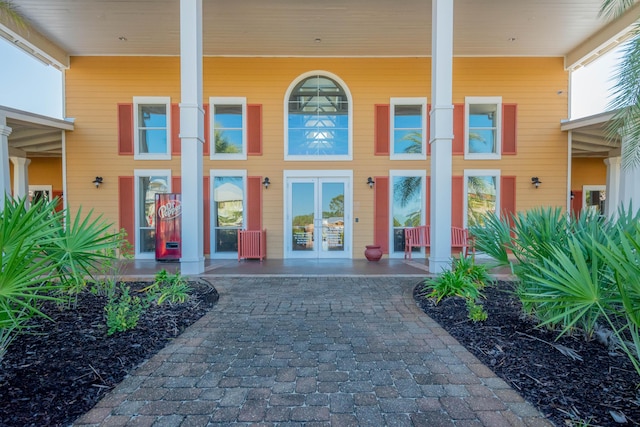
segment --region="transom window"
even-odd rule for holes
[[[502,101],[501,97],[467,97],[465,101],[465,121],[466,125],[465,130],[465,159],[500,159],[501,155],[501,145]]]
[[[171,158],[170,145],[170,98],[166,97],[134,97],[134,126],[135,130],[134,135],[134,159],[139,160],[167,160]]]
[[[392,124],[391,129],[390,141],[392,146],[390,158],[393,160],[405,160],[426,159],[426,108],[427,102],[426,98],[392,98],[390,111],[392,115],[390,119]]]
[[[211,131],[210,140],[214,142],[211,151],[210,159],[244,160],[247,156],[246,143],[247,139],[246,132],[246,98],[224,98],[210,97],[211,117]]]
[[[285,160],[352,160],[350,96],[344,85],[339,82],[337,78],[317,73],[308,73],[293,83],[288,92],[285,116],[287,133],[285,139]]]
[[[465,170],[464,175],[465,212],[465,227],[478,226],[483,226],[484,223],[482,217],[488,214],[498,214],[500,211],[500,170]]]

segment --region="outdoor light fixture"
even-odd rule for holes
[[[92,182],[95,186],[97,189],[103,182],[103,178],[99,176],[96,176],[96,177]]]
[[[367,181],[367,185],[368,184],[370,188],[374,188],[373,187],[375,183],[375,181],[371,178],[373,177],[368,177]]]
[[[575,196],[573,190],[572,192],[571,190],[570,195],[571,200],[573,200]]]
[[[262,183],[266,190],[267,188],[268,190],[269,184],[270,186],[270,181],[268,177],[265,177]]]
[[[536,189],[539,187],[542,182],[543,181],[540,181],[538,177],[532,177],[531,180],[533,185],[535,185]]]

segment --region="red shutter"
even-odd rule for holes
[[[503,218],[507,218],[511,221],[511,215],[516,212],[516,176],[502,176],[500,186],[500,201],[501,211],[500,216]]]
[[[262,155],[262,105],[258,104],[247,104],[247,155]]]
[[[52,190],[52,194],[51,195],[52,199],[57,198],[59,199],[58,203],[55,208],[56,212],[60,212],[63,208],[64,205],[63,200],[63,192],[58,190]]]
[[[425,191],[426,196],[425,205],[425,225],[429,225],[430,223],[430,176],[426,176],[425,181],[426,193]]]
[[[517,154],[516,144],[517,132],[517,104],[502,104],[502,155],[513,155]]]
[[[134,155],[133,123],[133,104],[118,104],[118,155]]]
[[[180,109],[179,104],[171,104],[171,155],[180,155],[181,153],[180,125]]]
[[[204,234],[203,245],[203,250],[204,254],[211,254],[210,248],[211,228],[210,229],[211,222],[210,217],[211,213],[210,194],[210,176],[204,176],[203,181],[203,230]]]
[[[125,230],[127,234],[127,240],[132,247],[134,247],[135,241],[135,210],[134,177],[130,176],[119,176],[118,179],[119,215],[119,228]]]
[[[204,137],[203,156],[210,156],[210,105],[208,104],[203,105],[204,113]]]
[[[465,104],[454,104],[453,117],[453,129],[454,137],[452,143],[452,154],[457,155],[464,155],[465,141],[464,139],[465,135],[465,123],[464,119],[465,113]]]
[[[390,155],[390,143],[389,139],[390,129],[390,105],[375,105],[375,128],[374,133],[375,155],[387,156]]]
[[[464,214],[463,210],[464,206],[464,178],[461,176],[453,176],[452,179],[452,202],[451,225],[454,227],[464,227]]]
[[[574,196],[572,200],[571,201],[571,210],[574,217],[579,217],[580,214],[582,209],[583,197],[583,191],[581,190],[572,190],[573,196]]]
[[[181,193],[181,177],[179,176],[176,176],[172,177],[172,193]]]
[[[262,230],[262,177],[258,176],[249,176],[247,179],[247,221],[246,230]]]
[[[375,182],[374,189],[374,244],[380,245],[383,253],[389,254],[389,178],[385,176],[378,176],[374,178]]]

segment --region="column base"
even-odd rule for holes
[[[446,271],[450,271],[452,266],[452,258],[441,258],[429,257],[429,273],[436,274],[440,274]]]
[[[183,275],[196,275],[204,273],[205,269],[204,257],[192,260],[184,259],[184,258],[180,260],[180,273]]]

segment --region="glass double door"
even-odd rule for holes
[[[349,205],[350,200],[348,188],[349,179],[340,177],[303,177],[299,178],[287,178],[287,211],[286,244],[287,256],[293,258],[338,258],[351,257],[349,241],[348,218],[350,218]]]

